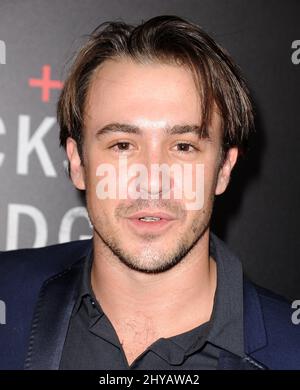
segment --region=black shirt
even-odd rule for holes
[[[101,303],[97,302],[91,287],[91,267],[93,259],[92,250],[87,257],[85,262],[78,296],[72,314],[60,364],[60,369],[118,370],[126,369],[157,370],[170,370],[217,369],[220,350],[225,350],[244,358],[243,323],[243,279],[241,263],[233,256],[227,257],[211,232],[210,237],[210,255],[215,259],[217,266],[217,285],[212,314],[210,320],[187,332],[168,338],[160,338],[151,345],[129,366],[123,349],[116,333],[110,321],[101,308]]]

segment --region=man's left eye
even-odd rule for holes
[[[179,149],[178,151],[181,152],[185,153],[189,153],[193,152],[197,150],[192,144],[188,143],[179,143],[175,146],[180,148]],[[192,150],[189,149],[192,148]]]

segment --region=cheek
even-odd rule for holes
[[[183,181],[184,201],[185,205],[187,209],[192,210],[200,210],[206,207],[213,200],[217,177],[217,172],[216,165],[215,161],[206,162],[197,166],[199,167],[193,166],[193,174],[189,178],[186,174],[183,180],[189,180],[187,187]]]
[[[96,195],[96,188],[98,183],[103,176],[99,175],[99,167],[100,167],[106,162],[101,159],[100,153],[98,153],[95,147],[91,147],[90,149],[86,148],[90,152],[85,154],[85,171],[86,185],[87,189],[91,192],[93,192],[94,193],[90,195]]]
[[[212,169],[216,167],[210,167],[210,168],[206,170],[204,182],[205,188],[205,192],[207,196],[213,192],[216,184],[217,178],[217,173],[216,169]]]
[[[96,193],[93,189],[87,196],[87,205],[89,214],[92,221],[94,225],[103,230],[106,230],[110,226],[114,224],[115,219],[115,215],[116,201],[109,199],[98,199]]]
[[[205,192],[207,193],[214,192],[215,187],[217,183],[218,174],[219,170],[219,155],[216,150],[209,157],[209,158],[205,163],[205,169],[204,167],[205,173],[205,188],[206,186]]]

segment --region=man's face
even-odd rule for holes
[[[235,148],[230,149],[225,163],[221,166],[221,118],[215,109],[208,131],[210,138],[202,138],[192,131],[178,133],[169,129],[189,129],[200,125],[201,121],[200,99],[191,72],[185,67],[157,63],[139,64],[125,58],[105,61],[93,76],[86,104],[83,152],[83,165],[81,163],[76,144],[70,137],[67,143],[67,151],[70,162],[72,180],[77,188],[86,189],[87,209],[94,228],[94,238],[117,256],[121,262],[138,271],[158,273],[170,269],[181,261],[199,241],[208,228],[215,195],[224,191],[228,183],[231,170],[236,160],[237,152]],[[102,199],[99,195],[99,165],[109,164],[116,174],[109,180],[124,180],[124,173],[121,173],[119,163],[126,160],[128,169],[135,164],[140,164],[147,169],[147,181],[142,181],[136,188],[144,197],[134,197],[128,188],[126,199],[121,199],[118,195]],[[182,167],[189,165],[191,170],[185,174],[194,190],[203,191],[203,204],[201,208],[190,209],[191,200],[184,192],[179,200],[174,195],[176,177],[171,172],[167,199],[163,199],[164,188],[161,178],[156,180],[150,172],[154,164]],[[142,221],[138,219],[141,215],[150,216],[155,212],[164,212],[169,216],[158,221]],[[196,168],[197,164],[203,164],[204,174],[199,186],[199,179]],[[157,185],[155,197],[151,189],[151,185]],[[137,212],[142,212],[136,218],[132,218]],[[132,128],[139,130],[128,132]]]

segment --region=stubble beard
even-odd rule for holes
[[[186,231],[184,235],[175,246],[175,248],[169,253],[167,248],[155,249],[155,241],[158,235],[152,234],[147,234],[143,236],[145,243],[142,253],[136,255],[126,252],[117,238],[120,235],[113,231],[109,232],[104,227],[105,223],[98,216],[94,220],[90,217],[94,229],[94,233],[100,241],[114,256],[117,260],[130,269],[141,273],[150,274],[157,274],[165,272],[184,262],[188,255],[199,242],[209,227],[212,210],[212,202],[207,209],[202,209],[200,216],[194,218],[190,228]],[[174,235],[178,241],[176,233]]]

